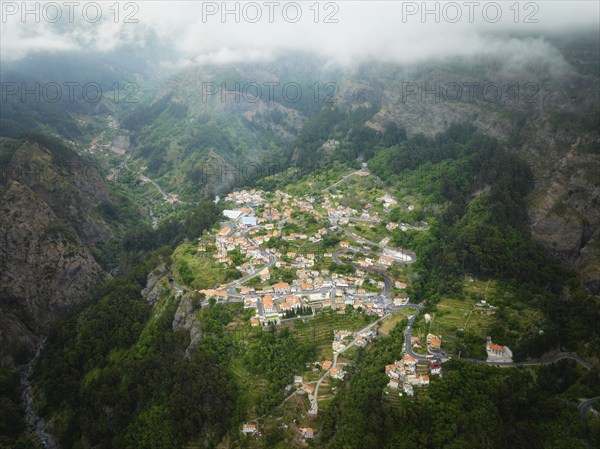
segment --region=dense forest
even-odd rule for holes
[[[199,437],[216,443],[228,428],[227,417],[231,415],[235,401],[234,389],[223,368],[223,361],[210,352],[196,347],[188,357],[183,356],[190,339],[185,332],[174,330],[172,324],[178,301],[164,292],[164,311],[155,317],[150,317],[151,307],[139,294],[144,287],[148,272],[161,263],[169,263],[170,246],[154,252],[126,276],[112,280],[99,291],[82,312],[57,323],[48,338],[48,346],[37,369],[41,397],[42,413],[57,416],[56,432],[62,447],[77,447],[82,435],[98,447],[115,448],[178,447],[189,439]]]

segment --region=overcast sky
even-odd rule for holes
[[[24,16],[22,2],[2,1],[2,17],[0,37],[1,59],[7,61],[14,61],[36,52],[99,52],[112,50],[122,45],[137,47],[144,46],[149,36],[155,35],[172,50],[176,68],[192,63],[218,63],[268,59],[279,52],[291,49],[312,52],[342,63],[360,61],[369,58],[394,61],[417,62],[427,58],[485,54],[504,55],[513,58],[539,56],[552,56],[552,48],[542,39],[521,39],[522,34],[542,34],[555,31],[599,30],[600,9],[598,1],[509,1],[489,2],[485,1],[427,2],[426,7],[431,12],[423,17],[423,2],[396,1],[227,2],[227,6],[232,12],[223,16],[222,2],[120,2],[118,15],[112,6],[115,2],[81,2],[71,10],[62,1],[28,3],[30,12]],[[62,17],[55,21],[58,12]]]

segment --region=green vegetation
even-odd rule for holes
[[[99,448],[173,448],[191,445],[214,447],[225,437],[232,447],[288,447],[297,432],[297,422],[284,430],[271,417],[276,411],[299,420],[306,411],[306,399],[291,398],[289,407],[281,403],[289,394],[294,374],[312,383],[322,374],[313,372],[310,362],[331,358],[334,329],[359,330],[375,319],[350,306],[340,313],[327,309],[313,318],[291,320],[267,331],[250,327],[248,319],[253,312],[239,305],[212,302],[200,309],[198,296],[192,311],[200,331],[200,344],[189,346],[189,333],[174,329],[173,322],[178,303],[166,287],[152,310],[139,296],[148,272],[160,262],[169,265],[176,282],[197,289],[209,288],[242,276],[234,267],[227,269],[214,262],[212,243],[202,236],[206,252],[197,252],[196,239],[219,219],[220,208],[208,200],[196,206],[177,205],[155,231],[146,225],[124,231],[124,239],[99,248],[108,266],[116,260],[132,271],[102,288],[80,313],[59,323],[51,332],[47,349],[37,370],[39,404],[46,417],[54,417],[57,435],[64,448],[78,448],[87,443]],[[336,161],[373,157],[368,164],[402,199],[417,205],[411,213],[399,206],[387,213],[379,203],[372,208],[387,218],[381,224],[357,223],[349,229],[375,242],[391,234],[391,245],[415,250],[418,260],[412,267],[391,267],[393,278],[408,282],[407,290],[392,290],[417,302],[427,299],[426,310],[434,319],[427,326],[421,316],[414,325],[414,334],[424,340],[428,332],[443,334],[443,348],[467,356],[484,358],[484,338],[490,334],[496,342],[512,347],[516,359],[564,348],[590,354],[598,342],[597,301],[586,295],[575,278],[548,264],[542,251],[532,243],[525,221],[524,198],[530,190],[533,178],[526,165],[496,141],[481,135],[468,125],[455,125],[433,139],[418,135],[408,139],[402,129],[389,125],[382,133],[361,126],[378,108],[360,109],[348,113],[328,107],[310,119],[298,139],[298,166],[310,170],[323,157],[323,143],[330,139],[340,140],[331,154],[333,166],[319,168],[314,175],[291,177],[272,176],[257,183],[267,189],[283,188],[291,194],[314,194],[318,205],[322,190],[350,171]],[[597,379],[569,362],[550,367],[500,370],[453,360],[444,365],[444,378],[433,378],[430,388],[412,400],[382,393],[387,382],[383,367],[402,357],[404,317],[392,317],[381,324],[381,340],[343,354],[349,376],[344,382],[326,380],[318,397],[323,413],[310,424],[321,430],[317,446],[332,448],[506,448],[561,448],[581,446],[581,430],[576,411],[577,398],[591,396],[598,388]],[[148,159],[148,171],[174,186],[183,172],[182,191],[191,196],[208,194],[193,192],[188,181],[198,178],[202,158],[217,149],[230,156],[244,134],[237,125],[226,127],[216,118],[202,117],[175,142],[168,134],[183,131],[177,118],[188,113],[169,97],[131,115],[128,123],[134,131],[156,125],[140,142],[140,157]],[[337,248],[342,236],[329,233],[321,242],[284,242],[280,237],[264,245],[284,252],[315,253],[317,267],[342,275],[356,272],[350,261],[339,265],[321,255]],[[358,210],[386,192],[371,177],[349,179],[337,186],[341,204]],[[282,233],[311,233],[327,224],[307,213],[295,212]],[[239,426],[248,420],[266,423],[260,443],[239,434]],[[108,222],[128,213],[127,204],[100,204],[99,213]],[[417,225],[424,219],[431,225],[429,231],[386,231],[387,220]],[[295,271],[272,267],[269,284],[293,281]],[[228,253],[235,266],[246,262],[239,250]],[[310,314],[311,307],[288,312],[287,318]],[[497,307],[494,311],[477,305],[482,299]],[[381,290],[369,281],[362,287],[369,291]],[[176,171],[172,166],[180,157],[185,161]],[[258,277],[244,285],[261,285]]]
[[[493,139],[476,132],[471,125],[454,125],[431,140],[419,134],[395,146],[383,149],[369,162],[369,166],[385,180],[398,187],[421,192],[423,206],[437,212],[434,220],[430,220],[430,231],[426,233],[396,231],[392,244],[415,249],[418,257],[414,267],[420,275],[408,290],[409,295],[417,301],[427,298],[432,304],[449,294],[461,296],[463,275],[468,272],[486,278],[501,278],[511,285],[511,294],[527,307],[541,311],[545,316],[544,334],[529,334],[519,342],[514,355],[539,355],[558,346],[570,350],[588,351],[589,347],[584,343],[599,340],[598,328],[594,323],[598,308],[597,300],[586,294],[577,278],[549,262],[545,254],[531,239],[526,223],[525,195],[531,190],[532,176],[527,165]],[[566,295],[559,293],[566,287]],[[446,204],[443,208],[436,206]]]
[[[166,246],[173,248],[185,239],[197,239],[205,229],[210,229],[220,216],[220,211],[212,201],[205,201],[198,205],[183,211],[185,217],[181,218],[175,216],[160,222],[157,229],[153,229],[148,225],[137,228],[126,233],[123,238],[122,244],[118,249],[118,256],[124,263],[125,267],[133,266],[146,256],[150,252],[158,248]]]
[[[294,374],[302,371],[306,363],[313,359],[314,351],[309,345],[301,341],[286,328],[280,331],[262,332],[256,335],[249,341],[244,358],[250,372],[263,375],[269,383],[269,387],[261,398],[259,411],[265,412],[277,405],[284,399],[283,391],[286,386],[292,383]]]
[[[290,310],[286,311],[283,318],[291,318],[299,316],[303,316],[312,315],[314,310],[310,307],[297,307],[297,308]]]
[[[212,255],[208,253],[196,253],[197,245],[190,243],[184,243],[177,248],[173,254],[173,259],[176,270],[176,280],[183,285],[199,290],[202,289],[212,288],[227,281],[228,275],[228,270],[224,270],[221,265],[216,263]]]
[[[433,321],[426,326],[421,316],[415,324],[415,334],[423,341],[428,333],[442,335],[445,349],[455,354],[461,353],[465,357],[486,358],[484,343],[487,336],[491,336],[494,342],[498,342],[515,350],[515,356],[520,357],[525,355],[521,348],[544,332],[550,324],[542,311],[532,307],[522,300],[511,284],[505,282],[479,279],[466,277],[460,293],[456,295],[446,295],[436,304],[428,309]]]
[[[41,446],[33,433],[29,431],[26,425],[20,403],[22,390],[19,382],[20,374],[18,369],[0,369],[0,449],[41,449]]]
[[[397,314],[396,315],[392,315],[388,317],[381,322],[378,327],[378,331],[381,335],[388,336],[393,328],[400,323],[406,319],[406,318],[401,315]],[[405,313],[409,313],[406,310]]]
[[[382,394],[387,378],[384,373],[384,366],[400,357],[402,346],[402,328],[396,327],[389,335],[376,341],[371,351],[358,351],[352,376],[326,410],[318,443],[318,447],[342,448],[389,449],[422,447],[427,448],[583,448],[582,431],[577,412],[578,397],[592,395],[599,387],[597,376],[570,362],[546,367],[502,370],[492,367],[472,365],[457,360],[444,364],[444,378],[432,381],[427,395],[422,395],[418,401],[405,398],[396,399]]]
[[[163,294],[153,316],[148,320],[148,307],[138,295],[141,287],[133,276],[128,279],[114,281],[99,293],[99,299],[78,316],[59,323],[50,335],[48,348],[38,368],[39,384],[43,393],[42,411],[59,417],[57,424],[57,435],[62,447],[77,447],[79,439],[83,436],[100,447],[120,448],[179,447],[182,442],[197,438],[216,443],[227,429],[234,406],[234,388],[215,355],[201,349],[194,350],[189,358],[183,357],[188,338],[181,331],[173,331],[172,323],[177,303],[171,296]]]
[[[303,320],[301,319],[294,321],[288,324],[293,327],[293,334],[300,342],[311,345],[312,347],[316,348],[318,356],[331,356],[331,344],[333,340],[333,331],[342,329],[354,331],[364,327],[374,320],[374,317],[367,315],[363,315],[356,311],[347,314],[341,315],[332,310],[326,310],[321,313],[317,314],[315,318]]]

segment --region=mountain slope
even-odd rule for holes
[[[43,333],[51,322],[74,309],[85,301],[92,289],[110,277],[99,265],[92,254],[93,245],[116,237],[140,215],[127,199],[116,195],[102,180],[96,167],[56,140],[42,136],[34,136],[24,141],[2,140],[2,175],[0,186],[0,305],[4,322],[0,355],[0,365],[14,365],[16,352],[32,349],[35,335]],[[121,223],[112,216],[122,210]]]

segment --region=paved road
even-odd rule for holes
[[[571,353],[563,352],[548,358],[517,362],[498,362],[467,358],[460,358],[463,360],[476,364],[482,364],[491,365],[499,367],[509,367],[528,366],[549,365],[565,359],[573,360],[577,362],[587,369],[592,371],[593,365],[583,359],[575,353]]]
[[[348,217],[348,221],[364,223],[379,223],[383,220],[379,219],[370,219],[358,218]]]
[[[364,169],[369,172],[380,184],[387,194],[395,200],[396,204],[400,205],[400,203],[392,193],[384,182],[380,179],[378,175],[373,174],[368,168]]]
[[[139,175],[140,179],[144,182],[148,182],[150,183],[160,192],[164,199],[168,198],[168,194],[164,191],[158,183],[151,179],[141,174]]]
[[[426,361],[427,359],[426,355],[418,354],[413,352],[411,343],[412,331],[412,327],[415,320],[417,318],[423,307],[421,304],[413,304],[409,303],[405,305],[399,307],[408,308],[415,308],[418,312],[408,318],[408,322],[405,331],[405,352],[409,355],[420,361]]]
[[[588,449],[593,449],[591,440],[589,436],[589,430],[586,418],[586,412],[589,407],[594,403],[599,400],[600,400],[600,396],[598,396],[587,400],[580,403],[578,407],[580,418],[584,428],[584,441]]]
[[[322,190],[325,192],[335,187],[343,182],[347,179],[362,172],[368,172],[368,170],[364,168],[348,174],[338,181],[330,186]]]
[[[374,268],[375,267],[365,267],[358,265],[352,264],[353,267],[360,270],[377,273],[383,277],[384,281],[384,287],[381,294],[384,297],[388,297],[392,287],[393,283],[391,278],[388,274],[386,270]],[[346,248],[335,251],[332,255],[332,258],[335,263],[340,264],[346,264],[339,259],[339,254],[347,252],[360,252],[364,254],[377,254],[371,251],[363,250],[356,248]]]
[[[334,352],[333,361],[332,365],[322,376],[317,382],[312,397],[309,397],[311,404],[311,406],[308,413],[311,414],[317,415],[318,411],[318,392],[322,382],[328,376],[331,369],[337,367],[337,361],[338,355],[355,345],[359,334],[365,332],[369,330],[376,325],[382,320],[391,315],[386,313],[385,315],[361,329],[356,331],[354,339],[347,345],[343,349],[338,352]]]
[[[423,221],[421,221],[422,226],[415,226],[405,223],[400,223],[399,226],[403,231],[406,230],[425,231],[429,229],[430,228],[427,222]]]

